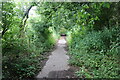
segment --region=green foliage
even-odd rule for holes
[[[82,3],[76,2],[78,3],[71,2],[67,3],[58,3],[44,2],[39,4],[39,3],[32,2],[34,3],[24,3],[22,6],[22,3],[6,2],[2,2],[2,30],[3,36],[2,36],[3,66],[3,78],[9,78],[20,79],[33,77],[40,68],[41,64],[38,63],[43,59],[42,53],[43,55],[45,51],[49,51],[54,45],[57,40],[59,34],[65,34],[65,32],[68,36],[67,38],[69,46],[69,53],[71,57],[70,61],[71,65],[79,66],[80,70],[76,72],[77,76],[81,77],[92,78],[120,78],[119,73],[120,71],[119,66],[119,62],[118,60],[120,55],[119,54],[120,46],[119,48],[120,42],[120,38],[119,19],[120,21],[119,12],[119,3],[108,3],[103,2],[97,3],[91,2],[93,3]],[[24,18],[28,21],[26,22],[22,19],[24,14],[27,10],[27,8],[32,5],[37,7],[35,13],[37,13],[33,16],[29,14],[29,19]],[[22,29],[20,26],[22,21],[26,25],[22,25]]]
[[[20,54],[20,55],[13,58],[13,55],[12,58],[10,54],[8,57],[8,55],[4,57],[2,58],[4,58],[3,63],[3,78],[18,79],[19,78],[20,79],[33,77],[34,76],[36,71],[37,71],[38,68],[38,71],[40,67],[37,67],[41,65],[39,64],[38,64],[42,59],[40,55],[41,54],[32,53],[28,55],[24,54]]]
[[[120,35],[118,35],[118,33],[120,30],[119,28],[112,28],[110,29],[105,29],[102,31],[97,32],[95,31],[89,33],[83,36],[85,37],[83,39],[79,33],[78,36],[80,37],[73,36],[71,46],[69,47],[70,51],[71,52],[69,52],[72,56],[70,61],[71,65],[75,65],[80,67],[80,70],[75,73],[80,77],[93,78],[118,78],[120,77],[119,74],[119,51],[120,47],[118,46],[120,43],[119,44],[119,39]]]
[[[114,11],[119,12],[118,9],[119,6],[118,3],[88,3],[82,4],[82,7],[75,11],[78,12],[73,16],[77,18],[76,21],[77,25],[76,23],[69,32],[71,32],[70,36],[68,36],[69,48],[69,52],[67,52],[71,55],[70,64],[75,66],[79,66],[80,68],[80,70],[76,72],[76,75],[79,77],[92,78],[120,78],[119,73],[120,69],[119,62],[119,48],[120,36],[119,31],[120,33],[119,25],[117,19],[119,19],[119,14],[115,15]],[[112,18],[115,17],[117,18]]]
[[[68,31],[64,28],[61,28],[59,32],[61,33],[59,34],[66,34],[67,32]]]
[[[43,21],[39,21],[41,20],[39,17],[35,18],[34,16],[34,20],[31,18],[29,18],[29,19],[26,24],[28,24],[22,27],[24,28],[19,27],[21,22],[23,12],[22,12],[21,8],[18,7],[23,4],[22,3],[18,6],[16,5],[18,8],[17,10],[15,6],[12,6],[16,4],[14,3],[5,2],[3,6],[3,16],[2,14],[3,20],[3,24],[2,28],[3,32],[5,29],[5,33],[2,38],[2,50],[3,56],[2,60],[3,66],[2,71],[3,75],[2,77],[6,79],[18,79],[31,78],[35,76],[40,70],[42,65],[39,63],[44,59],[43,55],[45,51],[47,51],[51,50],[55,43],[55,39],[56,38],[52,37],[53,33],[53,30],[50,31],[49,29],[49,25],[46,25],[47,20],[46,22],[44,17],[42,17]],[[18,11],[16,14],[14,13],[17,11]],[[4,15],[5,14],[7,15]]]

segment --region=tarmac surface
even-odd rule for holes
[[[49,58],[45,65],[41,71],[41,73],[40,71],[36,78],[61,78],[70,77],[66,75],[69,75],[68,71],[66,74],[66,71],[70,68],[68,64],[69,57],[70,56],[66,55],[67,51],[65,51],[64,47],[66,47],[66,42],[65,37],[61,37],[58,41],[57,43],[57,47],[52,53],[49,57]]]

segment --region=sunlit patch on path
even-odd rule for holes
[[[52,53],[49,57],[48,62],[47,60],[46,64],[41,71],[37,76],[37,78],[45,78],[43,77],[51,78],[62,77],[60,78],[64,77],[61,75],[65,75],[63,73],[59,73],[69,69],[71,67],[68,66],[68,62],[69,56],[65,54],[67,53],[64,48],[65,46],[66,48],[66,41],[64,37],[61,37],[59,41],[58,39],[57,47]]]

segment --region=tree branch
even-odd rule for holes
[[[25,13],[21,21],[20,27],[24,26],[28,18],[30,17],[28,16],[29,12],[33,6],[32,4]],[[23,22],[23,20],[25,21]],[[25,19],[25,20],[24,19]]]

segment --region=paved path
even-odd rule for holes
[[[67,53],[64,49],[65,46],[66,48],[66,39],[65,41],[64,37],[61,37],[57,44],[57,47],[52,53],[49,57],[49,58],[45,65],[41,71],[37,76],[37,78],[46,78],[44,77],[49,78],[59,78],[57,77],[62,78],[63,78],[64,74],[64,72],[70,68],[68,65],[68,62],[69,56],[65,54]]]

